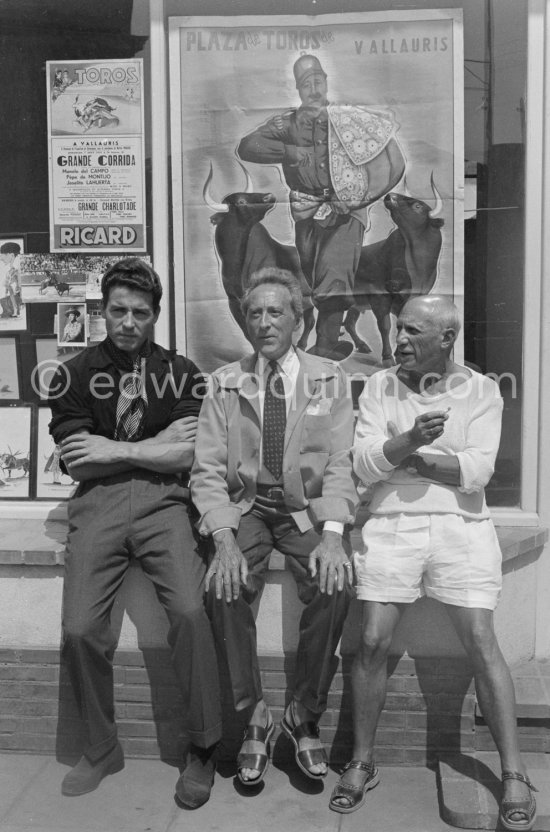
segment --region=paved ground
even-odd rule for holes
[[[196,811],[181,809],[174,800],[174,787],[179,770],[158,760],[128,759],[124,771],[106,779],[95,793],[76,798],[65,798],[60,795],[60,782],[68,768],[50,757],[0,753],[0,832],[360,832],[449,832],[450,828],[439,816],[435,773],[425,768],[385,767],[381,769],[381,782],[369,795],[366,805],[352,815],[338,815],[328,810],[328,798],[338,775],[331,771],[325,783],[309,782],[292,767],[284,771],[272,765],[262,788],[250,792],[237,787],[231,771],[226,769],[217,775],[211,799],[208,804]]]

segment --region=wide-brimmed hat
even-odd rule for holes
[[[66,317],[72,314],[77,315],[75,316],[80,317],[81,313],[79,309],[76,307],[72,307],[64,313]]]

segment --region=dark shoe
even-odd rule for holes
[[[513,779],[523,782],[530,789],[529,800],[502,800],[500,805],[499,820],[504,829],[509,830],[518,830],[521,832],[528,832],[533,829],[536,818],[536,801],[531,792],[538,791],[527,776],[515,771],[502,770],[502,781]],[[523,816],[521,820],[511,819],[514,814]]]
[[[85,755],[79,761],[63,779],[61,789],[62,794],[66,796],[79,796],[93,791],[97,788],[104,777],[124,769],[124,757],[121,745],[117,743],[115,747],[96,763],[92,763]]]
[[[365,763],[359,760],[353,760],[344,767],[342,774],[350,769],[360,770],[366,773],[367,777],[362,786],[355,786],[345,782],[340,777],[333,791],[329,803],[329,808],[334,811],[340,813],[351,813],[357,810],[364,804],[366,797],[366,793],[377,785],[379,781],[379,775],[374,763]]]
[[[257,785],[263,780],[269,766],[269,758],[268,747],[269,741],[274,731],[274,724],[270,713],[268,712],[266,726],[253,725],[249,724],[245,730],[243,743],[249,740],[257,741],[265,745],[265,753],[239,753],[237,758],[238,778],[243,785],[248,787]],[[243,778],[241,772],[245,768],[255,770],[259,772],[259,776],[253,779],[247,780]]]
[[[209,800],[214,779],[216,766],[214,755],[218,744],[205,749],[192,745],[188,752],[185,767],[176,783],[176,795],[180,802],[190,809],[196,809],[203,805]]]
[[[295,760],[298,766],[305,775],[312,779],[317,780],[324,779],[327,775],[327,771],[320,773],[311,772],[311,766],[323,763],[328,764],[326,752],[319,738],[319,730],[318,725],[312,721],[303,722],[298,725],[295,720],[291,703],[285,712],[281,725],[282,730],[286,734],[293,744],[295,748]],[[319,747],[306,750],[300,750],[299,745],[299,741],[305,737],[319,741]]]

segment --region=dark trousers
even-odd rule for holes
[[[301,267],[312,290],[312,297],[315,306],[329,311],[338,310],[342,311],[352,306],[354,302],[353,293],[356,273],[359,262],[364,233],[364,227],[357,218],[343,215],[335,218],[332,224],[326,226],[313,218],[295,222],[295,231],[296,247],[299,254]]]
[[[239,710],[253,706],[263,697],[257,653],[255,621],[250,606],[263,588],[271,550],[275,548],[286,556],[288,565],[297,583],[298,595],[305,607],[300,620],[294,691],[293,696],[312,712],[320,714],[326,709],[328,692],[339,661],[335,654],[342,631],[352,593],[347,579],[343,590],[339,592],[335,589],[332,595],[322,594],[319,589],[317,576],[312,579],[307,569],[309,555],[322,538],[313,528],[303,534],[299,531],[291,517],[264,510],[256,505],[252,511],[242,516],[236,540],[248,564],[248,580],[238,599],[230,602],[216,598],[213,580],[207,594],[207,606],[218,648],[226,657],[235,708]]]
[[[110,623],[111,610],[131,559],[136,558],[147,576],[152,580],[158,597],[166,611],[170,625],[168,637],[173,662],[183,698],[187,732],[191,741],[206,748],[221,738],[221,711],[218,674],[214,640],[203,602],[205,564],[197,549],[189,518],[185,491],[175,476],[154,474],[141,469],[101,481],[95,480],[81,485],[69,504],[69,533],[65,563],[62,627],[62,658],[67,667],[88,738],[85,755],[94,762],[115,746],[117,736],[114,714],[113,673],[112,663],[116,642]]]

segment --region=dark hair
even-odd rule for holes
[[[21,248],[19,244],[14,242],[6,242],[0,246],[0,254],[10,254],[19,255],[21,251]]]
[[[249,284],[241,300],[241,309],[245,317],[250,301],[250,295],[257,288],[262,285],[280,285],[287,289],[290,295],[291,307],[297,322],[303,317],[303,304],[301,288],[297,279],[292,273],[286,270],[275,267],[266,267],[256,272],[251,276]]]
[[[116,262],[109,267],[102,278],[101,284],[102,302],[104,307],[107,305],[111,288],[119,286],[124,286],[134,290],[151,293],[153,309],[156,313],[159,307],[162,294],[162,286],[158,275],[153,268],[141,259],[136,257],[130,257]]]

